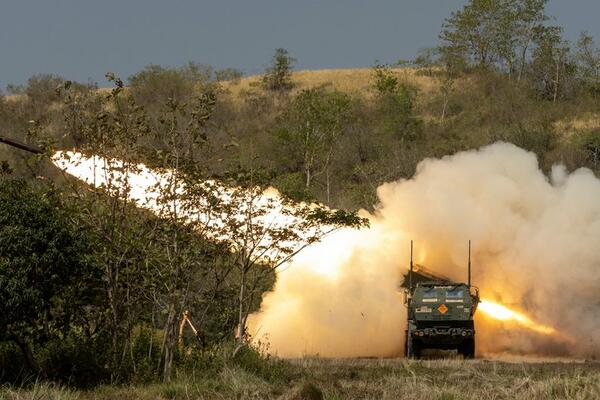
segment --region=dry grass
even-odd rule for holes
[[[456,359],[414,361],[403,359],[373,360],[369,359],[343,360],[328,360],[308,358],[291,361],[286,379],[275,383],[266,381],[239,368],[225,368],[218,376],[210,378],[198,374],[194,377],[182,378],[172,383],[121,387],[102,386],[91,391],[75,391],[51,385],[41,384],[27,390],[0,389],[0,398],[13,400],[40,399],[90,400],[127,399],[316,399],[320,391],[323,399],[422,399],[426,400],[477,399],[526,399],[530,400],[563,399],[600,399],[600,362],[574,363],[512,363],[484,360],[465,361]]]
[[[293,72],[292,79],[295,84],[293,93],[307,88],[325,85],[333,89],[349,93],[358,93],[369,96],[372,92],[370,88],[372,76],[372,71],[369,67],[360,69],[337,69],[305,70]],[[418,74],[416,69],[410,68],[397,68],[392,70],[404,82],[412,84],[418,87],[423,95],[427,95],[437,89],[439,84],[431,77],[420,74]],[[224,82],[223,87],[229,91],[234,98],[238,98],[241,93],[250,89],[252,85],[258,83],[261,78],[260,76],[248,76],[236,82]]]
[[[555,130],[560,134],[566,136],[564,137],[569,137],[575,134],[582,132],[590,131],[596,129],[600,129],[600,116],[598,113],[588,112],[584,114],[572,119],[567,120],[563,120],[557,121],[554,125]]]

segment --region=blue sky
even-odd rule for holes
[[[261,72],[277,47],[286,47],[298,60],[297,69],[369,67],[376,60],[392,62],[413,57],[419,48],[435,45],[443,19],[464,4],[464,0],[217,0],[213,1],[189,0],[0,0],[0,89],[11,83],[22,84],[35,73],[54,73],[69,79],[85,82],[89,79],[104,86],[104,74],[109,70],[125,78],[151,63],[178,67],[190,60],[219,67],[235,67],[249,74]],[[600,0],[549,0],[548,13],[556,17],[556,23],[565,26],[567,39],[575,39],[580,31],[587,30],[600,42],[600,25],[597,21],[600,11]]]

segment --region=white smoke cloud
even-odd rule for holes
[[[373,214],[364,213],[371,220],[371,228],[359,231],[342,230],[302,252],[290,266],[279,272],[274,291],[265,294],[260,312],[251,316],[249,325],[256,338],[267,338],[273,352],[283,356],[314,354],[325,356],[387,356],[400,354],[403,348],[406,311],[399,285],[409,263],[409,240],[415,240],[415,261],[458,281],[466,281],[467,240],[473,240],[473,283],[479,286],[482,296],[521,310],[536,321],[554,327],[562,333],[560,337],[545,337],[517,326],[477,317],[477,345],[481,351],[587,356],[600,353],[600,321],[600,181],[588,169],[580,169],[570,174],[561,166],[554,167],[550,179],[540,170],[535,155],[510,144],[498,143],[480,149],[421,162],[413,179],[384,184],[378,190],[379,204]]]

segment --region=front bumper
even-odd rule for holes
[[[444,337],[469,338],[475,336],[475,330],[468,328],[459,328],[435,327],[418,329],[413,330],[412,335],[419,338]]]

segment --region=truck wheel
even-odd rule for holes
[[[472,338],[464,341],[461,346],[461,352],[463,355],[464,359],[473,359],[475,356],[475,342],[474,338]]]
[[[412,342],[413,348],[413,356],[415,359],[419,359],[421,358],[422,348],[421,344],[417,341],[412,340],[414,341]]]
[[[417,359],[421,357],[421,346],[419,342],[413,339],[411,334],[408,331],[406,335],[406,340],[405,353],[407,358],[415,358]]]

